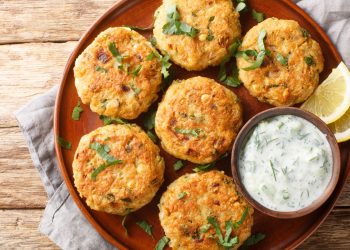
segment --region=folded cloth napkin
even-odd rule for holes
[[[43,217],[40,224],[40,231],[46,235],[62,249],[82,249],[86,250],[93,249],[107,250],[115,248],[108,243],[98,234],[81,213],[79,209],[73,201],[58,169],[54,148],[53,123],[54,104],[58,86],[55,86],[47,93],[35,99],[15,113],[15,115],[21,128],[30,151],[31,156],[35,166],[39,172],[44,186],[49,198]],[[300,6],[308,12],[325,30],[337,46],[349,68],[350,65],[350,48],[349,44],[350,38],[350,1],[346,0],[293,0]]]

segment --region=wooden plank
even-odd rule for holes
[[[39,222],[43,212],[41,209],[29,209],[19,210],[0,210],[0,249],[17,249],[21,248],[30,249],[59,249],[45,236],[40,234],[38,228]],[[331,213],[329,217],[316,233],[307,240],[299,249],[315,250],[322,249],[337,249],[341,250],[346,249],[350,249],[350,232],[349,228],[350,222],[350,208],[345,209],[337,209]]]
[[[30,210],[0,210],[0,249],[59,249],[49,238],[39,232],[38,227],[43,211],[42,209],[36,210],[35,208]]]
[[[344,209],[335,209],[330,215],[327,219],[324,224],[322,224],[318,231],[309,238],[299,249],[311,250],[328,249],[333,249],[331,250],[340,249],[338,250],[350,249],[350,232],[349,228],[350,222],[350,208]]]
[[[24,141],[23,135],[18,127],[12,128],[1,128],[0,131],[0,179],[0,208],[42,208],[46,206],[47,196],[41,183],[39,175],[33,164],[29,154],[29,151]]]
[[[39,43],[31,44],[1,45],[0,48],[0,98],[1,102],[0,109],[0,127],[9,127],[18,126],[14,118],[13,113],[14,112],[34,97],[45,92],[53,86],[60,83],[64,68],[69,56],[77,42],[67,42],[65,43]]]
[[[14,43],[35,42],[61,41],[78,40],[83,33],[91,26],[94,21],[116,2],[116,0],[87,0],[89,1],[73,0],[58,1],[56,0],[27,0],[25,1],[13,0],[11,1],[0,1],[0,44]]]

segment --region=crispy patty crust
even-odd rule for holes
[[[155,20],[153,32],[157,42],[157,47],[162,51],[169,54],[173,62],[188,70],[202,70],[210,66],[218,65],[228,53],[228,47],[237,39],[241,37],[241,26],[239,20],[239,15],[234,8],[231,0],[218,0],[214,1],[200,0],[193,1],[183,0],[163,0],[163,4],[158,9],[155,13]],[[168,21],[168,16],[169,9],[172,4],[176,4],[179,13],[180,21],[198,30],[198,32],[194,38],[186,35],[169,35],[163,33],[163,27]]]
[[[247,71],[243,69],[253,64],[243,57],[237,57],[237,64],[239,69],[239,76],[251,95],[255,96],[260,101],[269,103],[275,106],[290,106],[304,101],[313,93],[319,82],[319,73],[322,72],[324,65],[324,60],[321,49],[318,43],[312,39],[306,30],[299,26],[296,21],[288,20],[280,20],[276,18],[269,18],[255,26],[248,31],[243,40],[240,51],[253,50],[259,51],[258,46],[258,36],[264,28],[266,31],[266,37],[264,41],[265,47],[272,54],[265,57],[262,66],[254,70]]]
[[[73,168],[74,183],[81,197],[85,198],[88,206],[92,209],[114,214],[123,215],[138,209],[150,202],[163,182],[164,166],[164,160],[159,154],[159,149],[143,131],[137,125],[108,125],[97,129],[82,137],[74,157]]]
[[[208,217],[212,217],[216,219],[223,235],[225,235],[225,223],[228,221],[235,222],[239,221],[243,218],[242,224],[232,232],[231,237],[238,236],[239,242],[231,249],[236,249],[250,236],[253,223],[253,209],[237,192],[233,180],[222,172],[216,171],[211,171],[203,173],[198,173],[186,174],[182,176],[169,185],[166,192],[162,195],[159,206],[160,211],[159,215],[160,221],[166,235],[170,240],[170,246],[174,249],[201,249],[205,250],[210,249],[224,249],[224,247],[218,244],[218,240],[214,228],[208,221]],[[244,212],[246,215],[244,219]]]
[[[150,60],[146,58],[155,50],[145,38],[136,32],[124,27],[117,27],[105,30],[90,44],[76,60],[74,69],[75,83],[79,96],[84,104],[90,104],[91,110],[101,115],[131,119],[137,118],[141,113],[146,111],[153,101],[157,99],[157,92],[159,91],[161,82],[161,65],[155,57]]]
[[[242,123],[242,111],[238,97],[233,92],[211,79],[203,77],[196,77],[181,81],[180,80],[174,81],[167,91],[158,107],[155,120],[155,130],[158,136],[161,140],[161,144],[164,150],[175,157],[196,163],[203,164],[211,162],[219,158],[225,152],[229,149]]]

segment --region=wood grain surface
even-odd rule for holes
[[[30,0],[22,1],[16,0],[0,1],[0,104],[0,237],[0,249],[59,249],[45,236],[40,234],[38,227],[47,200],[47,196],[41,184],[39,175],[34,167],[23,137],[14,117],[13,112],[35,97],[43,93],[59,82],[65,64],[78,39],[97,17],[115,2],[111,0],[90,0],[86,1],[70,0]],[[350,249],[350,181],[347,185],[338,202],[337,206],[318,231],[308,240],[304,243],[300,249]]]

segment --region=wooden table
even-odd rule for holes
[[[0,0],[0,144],[0,249],[12,249],[16,248],[35,249],[57,249],[56,245],[38,231],[38,225],[47,201],[47,196],[40,181],[39,175],[34,167],[22,134],[12,113],[34,97],[43,93],[59,82],[66,62],[77,41],[93,22],[100,15],[116,1],[112,0],[28,0],[24,1],[14,0]],[[350,249],[350,186],[349,181],[334,210],[326,221],[316,233],[302,245],[301,249]]]

